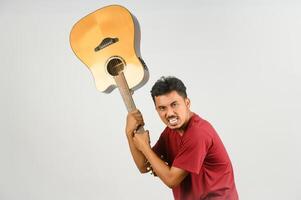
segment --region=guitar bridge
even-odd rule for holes
[[[118,42],[118,38],[107,38],[103,39],[101,43],[94,49],[95,52],[99,51],[104,48],[117,42]]]

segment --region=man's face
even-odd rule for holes
[[[190,101],[188,98],[184,98],[177,93],[176,91],[173,91],[167,94],[155,97],[155,103],[156,109],[161,119],[169,128],[173,129],[177,129],[182,132],[186,125],[189,120],[191,112],[190,111]]]

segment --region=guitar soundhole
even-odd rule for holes
[[[107,64],[107,69],[110,75],[115,76],[116,76],[121,72],[122,72],[124,68],[124,64],[122,60],[119,58],[112,58]]]

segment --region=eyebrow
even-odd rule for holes
[[[167,106],[163,105],[158,105],[157,108],[165,108]],[[178,102],[177,100],[174,101],[169,104],[170,105],[171,105]]]
[[[177,100],[176,100],[174,101],[169,105],[175,104],[173,103],[177,103]]]

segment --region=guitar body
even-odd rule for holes
[[[99,91],[108,93],[118,86],[114,78],[119,72],[123,72],[125,78],[129,89],[132,90],[136,90],[145,84],[148,80],[149,76],[149,72],[140,55],[140,30],[138,22],[134,16],[124,7],[117,5],[112,5],[100,9],[86,16],[77,22],[73,27],[70,34],[70,42],[72,50],[76,55],[88,68],[91,71],[95,81],[96,87]],[[119,63],[121,67],[116,72],[115,68],[118,64]]]

